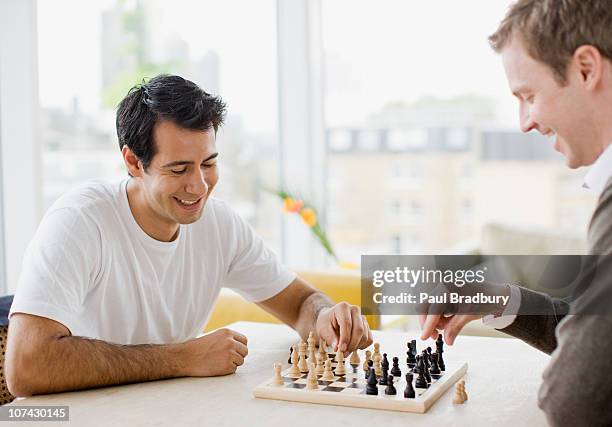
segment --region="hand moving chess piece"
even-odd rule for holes
[[[278,362],[277,362],[273,365],[275,373],[273,384],[279,386],[280,386],[284,385],[284,381],[281,375],[282,363]]]

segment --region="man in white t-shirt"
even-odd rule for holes
[[[224,328],[197,338],[222,287],[229,287],[294,328],[304,339],[311,330],[338,349],[347,352],[370,345],[372,335],[359,307],[344,303],[336,304],[283,266],[250,227],[222,201],[210,197],[219,177],[215,137],[225,115],[225,104],[182,77],[162,75],[132,89],[117,108],[117,134],[130,178],[118,184],[92,182],[61,197],[46,213],[25,254],[23,268],[11,311],[5,367],[8,386],[13,395],[20,396],[182,376],[213,376],[233,373],[247,355],[247,337]]]

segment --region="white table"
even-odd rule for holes
[[[70,409],[70,425],[105,426],[113,425],[140,426],[193,425],[267,427],[335,426],[427,426],[513,426],[520,421],[521,427],[546,424],[545,416],[537,407],[536,398],[542,372],[548,361],[548,356],[515,339],[472,337],[460,337],[453,347],[445,347],[445,360],[457,359],[467,361],[469,366],[465,380],[469,400],[463,405],[452,405],[454,391],[451,387],[425,414],[417,414],[258,399],[252,396],[253,388],[274,375],[272,365],[276,361],[287,363],[289,346],[298,339],[296,333],[286,326],[245,322],[238,322],[229,327],[248,336],[249,354],[244,365],[234,375],[211,378],[183,378],[103,388],[76,392],[37,396],[15,401],[11,405],[68,405]],[[399,351],[405,352],[405,341],[417,337],[417,332],[386,332],[374,331],[374,338],[381,343],[381,351],[400,356]],[[40,422],[44,427],[52,426],[52,422]]]

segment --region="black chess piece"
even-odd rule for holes
[[[415,363],[412,370],[413,373],[418,374],[419,372],[420,361],[421,357],[420,355],[416,355],[415,358]]]
[[[415,347],[417,342],[413,341],[411,342],[407,342],[407,345],[408,351],[406,352],[407,356],[406,363],[409,367],[413,367],[416,364],[415,353],[413,349],[413,344]]]
[[[391,371],[390,371],[393,376],[400,377],[401,375],[401,371],[399,367],[399,360],[397,357],[393,357],[393,365]]]
[[[414,356],[416,356],[417,352],[416,340],[414,338],[411,342],[412,352]]]
[[[394,379],[393,375],[390,375],[389,374],[387,383],[388,382],[387,386],[385,390],[385,394],[388,395],[396,395],[397,393],[396,389],[393,383]]]
[[[290,348],[290,352],[288,360],[288,364],[292,364],[291,357],[293,350],[293,346]]]
[[[428,350],[423,350],[421,354],[421,358],[424,360],[426,369],[430,369],[429,368],[431,364],[430,361],[430,357],[428,352],[426,351]]]
[[[379,383],[381,385],[387,385],[388,373],[388,363],[386,367],[384,365],[382,368],[382,374],[380,378]]]
[[[443,339],[442,334],[439,334],[437,339],[436,342],[436,351],[439,356],[438,357],[438,364],[441,371],[445,371],[445,364],[442,356],[444,343]]]
[[[369,369],[367,385],[366,386],[366,394],[369,395],[378,395],[378,381],[377,381],[375,372],[373,367],[370,367]]]
[[[427,382],[427,383],[431,383],[432,381],[429,371],[430,365],[428,358],[428,354],[426,350],[423,350],[421,358],[422,362],[423,360],[422,373],[424,377]]]
[[[404,397],[407,398],[415,398],[415,391],[412,384],[413,380],[413,376],[410,372],[405,375],[406,379],[406,387],[404,391]]]
[[[365,378],[368,379],[370,370],[371,369],[373,368],[373,360],[370,359],[367,361],[368,369],[365,374]]]
[[[389,368],[389,362],[387,357],[387,353],[383,353],[383,358],[381,364],[381,366],[383,370],[386,368],[388,372]]]
[[[429,386],[425,376],[425,362],[423,357],[422,356],[419,360],[418,365],[418,376],[415,383],[415,387],[420,388],[428,388]]]
[[[432,353],[431,357],[432,359],[432,363],[429,371],[431,375],[437,375],[441,374],[441,373],[438,362],[438,354],[436,353]]]

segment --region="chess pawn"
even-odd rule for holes
[[[331,361],[332,360],[328,359],[324,361],[324,371],[321,380],[326,381],[334,381],[335,377],[332,371],[331,366]]]
[[[284,381],[281,374],[282,364],[283,363],[277,362],[273,365],[275,373],[273,384],[277,386],[281,386],[284,385]]]
[[[322,360],[326,360],[322,357],[325,355],[326,357],[327,353],[326,348],[326,344],[323,338],[320,338],[319,343],[319,354],[321,355],[322,359]]]
[[[393,365],[391,371],[392,376],[401,377],[401,371],[399,367],[399,361],[398,357],[393,357]]]
[[[354,350],[351,355],[349,361],[350,365],[355,367],[359,365],[360,363],[360,359],[357,350]]]
[[[310,363],[308,376],[307,377],[307,389],[314,390],[318,389],[318,383],[317,376],[315,372],[315,367],[314,363]]]
[[[311,350],[315,350],[316,339],[314,338],[314,334],[311,330],[307,339],[308,351],[309,353]]]
[[[393,375],[389,375],[387,381],[387,386],[385,390],[385,394],[388,395],[396,395],[397,393],[396,388],[395,388],[393,383],[394,379]]]
[[[292,376],[295,376],[302,375],[298,366],[298,351],[295,345],[294,344],[293,349],[293,350],[291,354],[291,362],[292,366],[290,370],[289,369],[288,374]]]
[[[306,360],[306,348],[305,350],[306,345],[304,342],[300,342],[299,346],[300,348],[299,352],[299,356],[298,367],[301,373],[307,373],[309,369],[308,368],[308,364]]]
[[[344,356],[342,351],[338,351],[336,354],[336,359],[337,365],[335,369],[335,374],[338,376],[342,376],[346,374],[344,359]]]
[[[374,342],[374,351],[372,356],[373,358],[378,355],[379,357],[380,355],[380,345],[377,341],[375,344]]]
[[[463,404],[465,401],[461,388],[462,387],[460,383],[455,384],[455,393],[454,397],[452,401],[453,404]]]
[[[367,350],[366,353],[365,360],[363,365],[363,369],[366,373],[366,375],[369,371],[368,361],[372,360],[371,358],[372,354],[370,350]]]
[[[322,375],[324,371],[323,360],[322,356],[321,355],[317,353],[316,355],[315,353],[316,363],[317,361],[316,366],[315,373],[318,375]]]
[[[376,355],[376,354],[373,355],[373,359],[374,363],[373,364],[375,371],[376,376],[381,376],[382,374],[381,358],[380,354]]]
[[[468,400],[468,396],[465,389],[465,380],[461,380],[459,384],[461,385],[461,389],[463,400],[466,401]]]
[[[406,387],[404,391],[404,397],[407,398],[415,398],[416,394],[412,384],[413,379],[413,375],[410,373],[405,374],[406,380]]]

